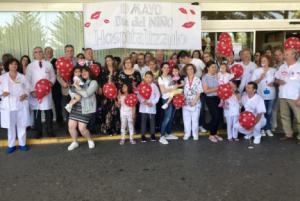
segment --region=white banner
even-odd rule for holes
[[[135,2],[115,1],[113,2],[91,3],[84,5],[84,35],[85,47],[89,47],[96,50],[116,48],[151,49],[201,49],[201,19],[200,6],[191,5],[190,3],[171,3],[149,2]]]

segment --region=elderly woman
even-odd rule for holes
[[[222,137],[218,136],[217,133],[222,113],[221,109],[218,106],[220,102],[220,100],[218,96],[217,95],[218,84],[217,67],[215,63],[211,61],[207,63],[205,71],[207,73],[203,76],[202,81],[204,93],[206,94],[206,103],[208,107],[211,118],[209,125],[210,125],[210,133],[209,140],[215,143],[223,140]]]
[[[198,140],[199,136],[198,134],[199,128],[199,121],[201,104],[200,99],[200,94],[203,92],[201,80],[196,76],[195,75],[196,71],[196,67],[192,64],[188,64],[184,67],[183,71],[186,75],[187,76],[184,81],[185,84],[184,87],[185,104],[182,111],[183,112],[184,132],[184,140],[188,140],[192,134],[194,140]]]
[[[16,149],[15,141],[17,132],[19,143],[19,147],[21,151],[27,151],[28,149],[26,145],[26,127],[29,126],[30,119],[28,98],[29,92],[29,86],[25,76],[18,72],[19,68],[19,63],[17,59],[12,58],[7,61],[4,67],[7,73],[3,74],[0,78],[1,85],[0,86],[0,92],[2,100],[1,103],[1,127],[8,129],[8,144],[7,153],[13,153]]]
[[[75,67],[73,71],[74,72],[81,69],[82,74],[81,75],[84,84],[80,86],[80,80],[75,81],[74,86],[70,90],[70,96],[73,97],[75,93],[81,96],[81,100],[76,103],[72,108],[71,112],[69,116],[69,123],[68,121],[69,132],[73,140],[73,142],[69,145],[68,150],[71,151],[78,147],[79,145],[77,141],[78,134],[77,129],[78,128],[81,134],[87,139],[89,148],[92,149],[96,146],[95,145],[91,137],[90,132],[87,128],[88,123],[92,117],[92,116],[96,111],[96,98],[95,93],[98,89],[98,85],[96,81],[91,78],[91,73],[89,67]]]

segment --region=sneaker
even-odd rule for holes
[[[142,134],[141,141],[142,143],[146,143],[147,142],[147,138],[143,135]]]
[[[90,140],[88,140],[88,145],[89,149],[94,149],[95,148],[95,144],[94,141]]]
[[[164,104],[163,104],[161,108],[163,109],[167,109],[168,108],[168,104],[166,103]]]
[[[261,136],[264,137],[266,136],[266,134],[265,130],[261,130]]]
[[[69,104],[68,103],[65,107],[66,110],[69,114],[71,112],[72,108],[73,107]]]
[[[178,137],[172,134],[169,134],[168,136],[167,134],[165,138],[168,140],[178,140]]]
[[[79,146],[78,142],[75,141],[71,143],[68,147],[68,151],[71,151],[77,148],[78,146],[79,148]]]
[[[165,137],[163,136],[159,138],[161,139],[158,141],[162,144],[166,145],[169,144]]]
[[[271,130],[267,130],[266,133],[268,137],[273,137],[274,135]]]
[[[124,145],[125,143],[125,139],[121,139],[119,143],[120,145]]]
[[[245,134],[244,139],[248,140],[252,137],[250,135],[246,135]]]
[[[130,139],[130,144],[135,145],[136,143],[137,142],[133,139]]]
[[[204,127],[200,126],[199,129],[201,133],[206,133],[207,131]]]
[[[262,137],[255,137],[253,143],[256,144],[260,144],[261,138]]]
[[[198,135],[197,137],[193,137],[194,142],[195,141],[198,141],[199,139]]]
[[[152,142],[156,142],[157,140],[155,135],[151,135],[151,140]]]
[[[10,154],[14,152],[15,150],[16,152],[16,146],[12,146],[14,147],[8,147],[6,152],[8,153],[6,154]]]
[[[22,151],[28,151],[28,147],[25,145],[23,146],[19,146],[19,149]]]
[[[190,136],[186,135],[184,135],[183,140],[186,140],[184,141],[189,140]]]

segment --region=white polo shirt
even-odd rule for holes
[[[279,86],[279,98],[281,98],[293,100],[297,100],[300,94],[300,63],[298,62],[295,63],[295,64],[288,66],[285,62],[284,64],[280,66],[279,70],[276,72],[275,77],[277,79],[282,80],[286,82],[286,84],[282,85]]]
[[[242,104],[244,107],[246,112],[247,111],[251,112],[256,116],[258,114],[262,113],[266,113],[266,109],[265,106],[264,101],[261,96],[260,96],[257,94],[250,98],[249,97],[246,93],[242,98]]]
[[[242,63],[244,62],[239,63],[243,66],[244,72],[241,78],[241,83],[239,87],[239,91],[241,94],[244,90],[247,84],[250,80],[254,71],[257,67],[255,63],[254,62],[250,62],[247,64]]]
[[[258,84],[258,88],[257,93],[265,100],[272,100],[276,98],[276,91],[274,86],[268,86],[268,84],[273,83],[275,79],[275,77],[276,69],[270,67],[267,72],[265,76]],[[261,76],[265,70],[261,67],[256,69],[255,70],[252,76],[251,81],[253,81],[258,80]]]

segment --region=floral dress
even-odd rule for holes
[[[120,111],[116,104],[117,103],[117,99],[113,100],[107,99],[102,93],[99,97],[98,103],[100,103],[98,106],[97,115],[100,120],[101,123],[100,128],[102,134],[109,135],[119,134],[120,132]],[[101,88],[107,83],[110,77],[109,72],[105,71],[101,73],[101,74],[98,81]],[[117,78],[118,72],[114,72],[112,76],[111,77],[111,81],[115,84],[117,85]]]

